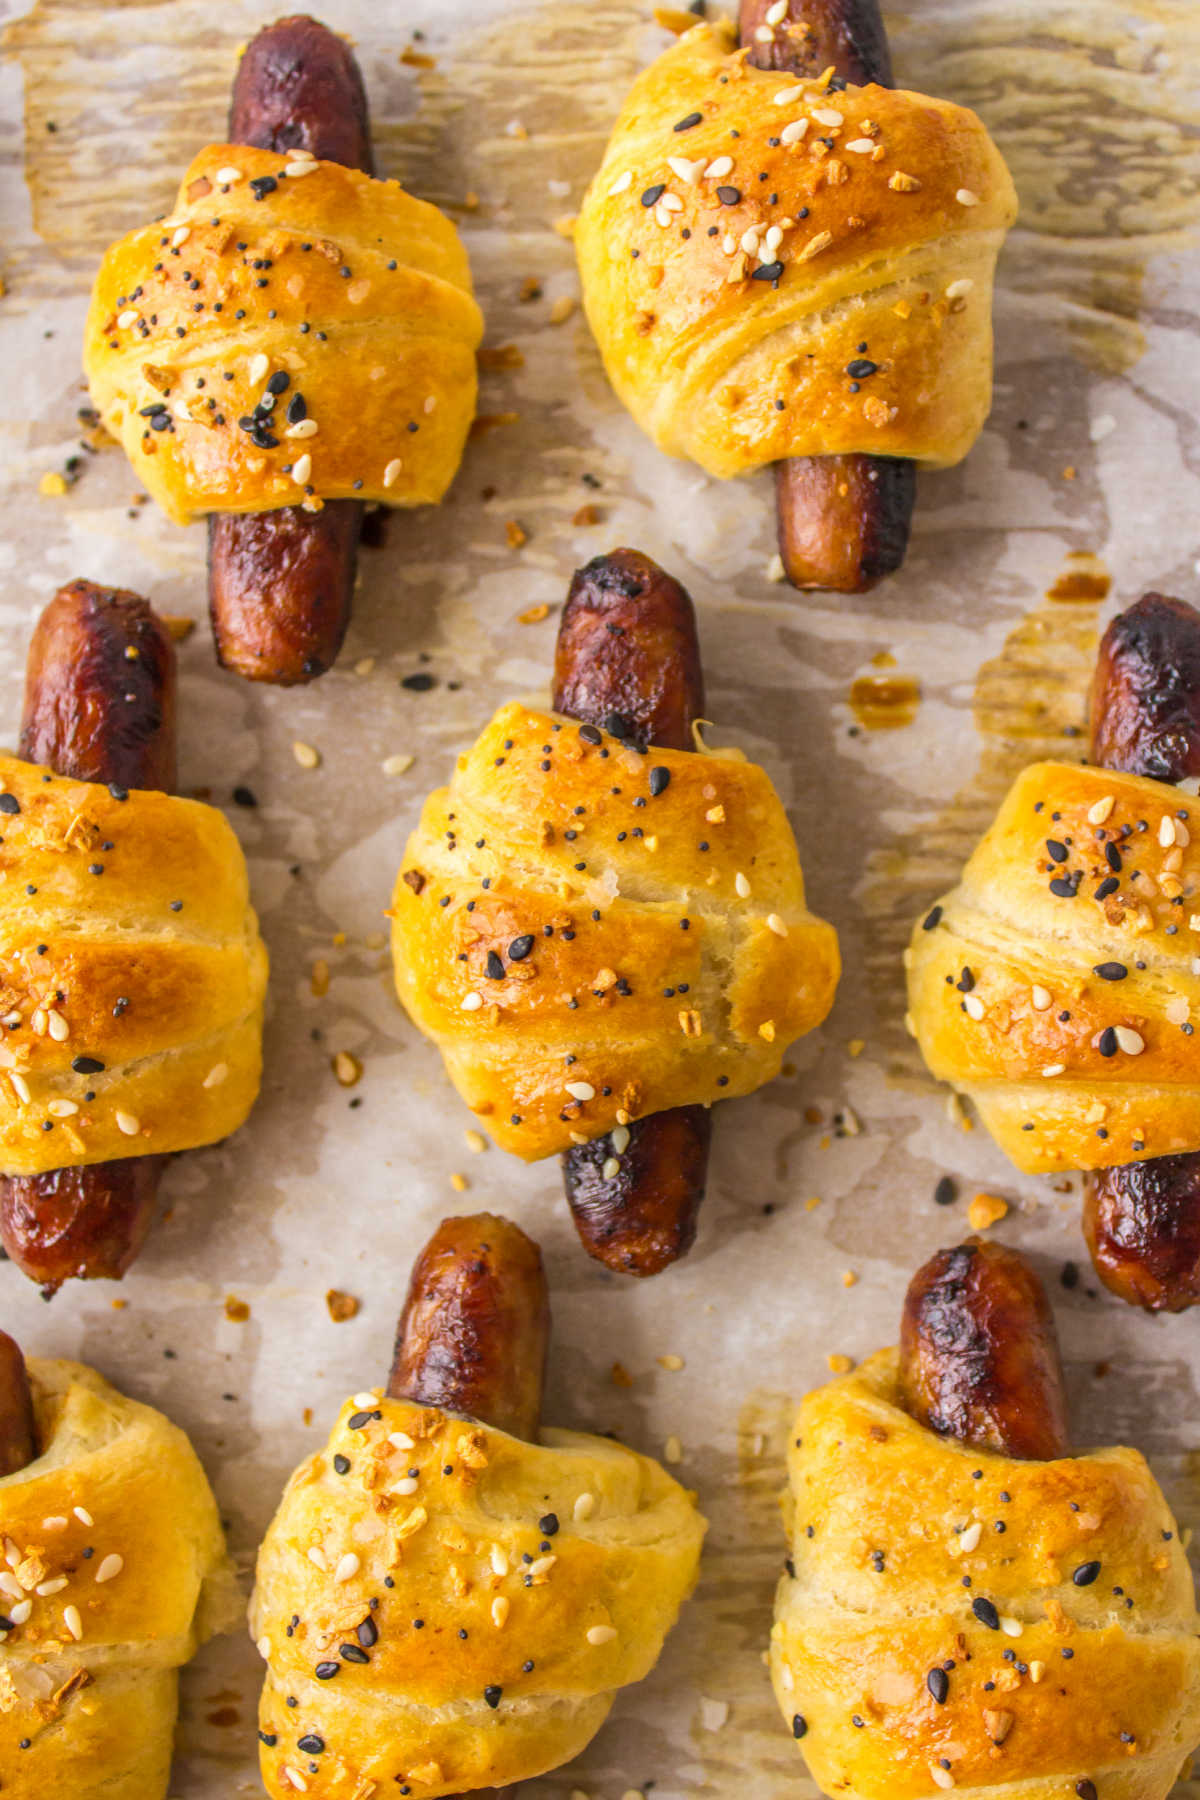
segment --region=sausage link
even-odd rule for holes
[[[62,588],[37,622],[28,653],[20,755],[71,778],[134,788],[171,790],[176,778],[176,660],[170,635],[144,599],[134,594],[78,580]],[[155,1210],[158,1183],[168,1159],[151,1156],[53,1170],[37,1176],[0,1177],[0,1239],[10,1259],[51,1296],[66,1279],[120,1279],[140,1251]]]
[[[176,782],[176,676],[174,647],[164,626],[144,599],[126,590],[106,588],[78,579],[61,588],[37,621],[28,651],[19,756],[71,779],[171,792]]]
[[[18,1344],[7,1334],[0,1331],[0,1478],[9,1476],[28,1466],[39,1455],[30,1385],[24,1358]]]
[[[523,1232],[504,1218],[481,1213],[445,1219],[417,1259],[397,1333],[388,1390],[390,1395],[468,1415],[525,1440],[537,1441],[550,1320],[547,1288],[539,1249]]]
[[[855,593],[866,592],[902,564],[906,552],[915,497],[915,466],[910,460],[858,455],[790,459],[776,466],[776,493],[779,551],[792,586]],[[784,20],[768,25],[771,0],[740,0],[739,39],[748,49],[748,61],[761,68],[815,78],[831,66],[842,84],[892,86],[890,54],[878,0],[790,0]]]
[[[1183,601],[1150,592],[1112,620],[1100,644],[1091,693],[1092,759],[1101,766],[1173,783],[1200,772],[1200,612]],[[1084,1229],[1097,1275],[1112,1292],[1151,1311],[1181,1311],[1200,1301],[1200,1151],[1086,1173],[1084,1184]]]
[[[1050,1460],[1066,1454],[1068,1443],[1066,1399],[1053,1314],[1039,1278],[1020,1254],[1002,1245],[973,1240],[938,1253],[917,1272],[909,1286],[903,1310],[900,1352],[901,1395],[909,1414],[934,1431],[974,1447],[1032,1460]]]
[[[561,620],[556,648],[553,701],[555,710],[640,744],[682,750],[692,749],[692,724],[704,714],[704,687],[694,609],[686,590],[642,552],[622,548],[595,559],[574,575]],[[691,1106],[656,1114],[627,1127],[628,1140],[618,1152],[611,1133],[570,1150],[563,1157],[564,1187],[579,1234],[588,1253],[614,1271],[643,1276],[655,1274],[684,1255],[694,1240],[698,1210],[704,1196],[712,1122],[706,1108]],[[605,1176],[604,1169],[614,1161],[618,1172]]]
[[[290,506],[260,514],[212,515],[209,520],[209,603],[219,663],[248,679],[294,686],[323,674],[335,662],[349,623],[364,507],[354,500],[333,500],[315,514]],[[306,16],[291,16],[265,28],[254,38],[241,58],[234,83],[229,123],[230,142],[282,152],[303,147],[319,158],[374,173],[366,96],[360,70],[348,45],[322,24]]]

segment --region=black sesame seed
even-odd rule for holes
[[[579,736],[584,741],[598,746],[602,741],[602,734],[598,728],[588,723],[580,727]]]
[[[267,384],[267,392],[274,396],[278,396],[285,392],[290,384],[290,376],[286,371],[280,370],[272,374]]]
[[[333,1465],[336,1472],[340,1475],[344,1475],[348,1473],[351,1467],[350,1461],[344,1454],[336,1453],[333,1459]]]
[[[1121,873],[1123,867],[1121,854],[1115,843],[1109,841],[1105,846],[1105,856],[1109,867],[1116,874]]]
[[[502,1688],[497,1685],[488,1685],[483,1691],[483,1696],[488,1706],[494,1710],[498,1707],[502,1694]]]
[[[1077,1567],[1072,1574],[1073,1584],[1078,1587],[1086,1587],[1092,1585],[1100,1575],[1102,1563],[1098,1560],[1092,1560]]]
[[[924,918],[922,928],[926,931],[931,931],[936,928],[942,917],[942,909],[941,905],[935,905]]]
[[[556,1535],[560,1528],[558,1516],[554,1513],[548,1513],[539,1520],[539,1530],[548,1537]]]
[[[943,1176],[936,1184],[934,1192],[934,1203],[939,1206],[949,1206],[955,1202],[957,1195],[955,1181],[950,1176]]]
[[[508,947],[508,954],[511,961],[523,961],[530,953],[534,944],[534,937],[530,934],[524,934],[512,940]]]
[[[991,1630],[999,1630],[1000,1626],[999,1617],[996,1606],[988,1599],[981,1596],[974,1599],[972,1606],[972,1611],[976,1619],[987,1628]]]
[[[232,796],[234,803],[240,807],[247,808],[254,808],[258,804],[256,794],[248,787],[239,785],[233,789]]]
[[[658,797],[668,787],[670,780],[670,770],[664,766],[654,766],[649,773],[649,789],[652,797]]]
[[[498,981],[505,979],[505,968],[502,960],[496,951],[490,950],[487,955],[486,972],[489,979]]]
[[[1069,852],[1065,844],[1060,841],[1052,839],[1046,839],[1046,849],[1053,862],[1061,864],[1068,860]]]
[[[1049,883],[1050,892],[1057,897],[1072,898],[1076,896],[1076,884],[1071,878],[1056,878]]]
[[[15,795],[7,792],[0,795],[0,813],[11,815],[19,814],[22,810],[19,801]]]
[[[1126,965],[1117,961],[1109,961],[1094,966],[1094,973],[1104,980],[1114,982],[1124,980],[1128,974],[1128,969]]]
[[[806,1736],[808,1729],[807,1721],[801,1714],[793,1715],[792,1725],[793,1737],[797,1740],[801,1740]]]
[[[360,1644],[365,1648],[370,1649],[378,1642],[378,1631],[372,1619],[368,1618],[360,1623],[356,1630],[356,1636]]]
[[[364,1665],[368,1663],[369,1659],[364,1650],[357,1644],[344,1643],[339,1646],[339,1654],[344,1661],[356,1664]]]
[[[641,196],[641,203],[646,209],[655,205],[661,197],[665,190],[665,183],[658,183],[644,190]]]
[[[73,1058],[71,1066],[74,1072],[81,1074],[90,1074],[103,1072],[105,1068],[104,1062],[96,1058],[83,1055]]]
[[[752,272],[751,280],[777,282],[782,276],[785,267],[782,261],[777,260],[769,263],[761,264]]]
[[[716,190],[717,197],[723,205],[732,206],[739,204],[742,198],[741,191],[735,186],[719,186]]]
[[[382,1413],[376,1410],[368,1410],[354,1413],[348,1420],[348,1428],[354,1430],[362,1429],[373,1420],[381,1419]]]
[[[877,372],[878,364],[866,358],[855,358],[846,367],[846,373],[855,380],[865,379]]]
[[[945,1705],[947,1701],[949,1692],[949,1680],[944,1668],[936,1667],[929,1671],[926,1680],[927,1688],[937,1705]]]
[[[1118,1047],[1118,1042],[1114,1028],[1110,1026],[1101,1033],[1097,1041],[1097,1049],[1102,1056],[1109,1058],[1116,1054]]]
[[[297,1740],[297,1748],[309,1755],[319,1755],[325,1751],[325,1741],[318,1735],[310,1733]]]
[[[328,1681],[334,1679],[340,1672],[340,1664],[335,1661],[324,1661],[316,1665],[314,1672],[317,1680]]]
[[[1095,891],[1094,898],[1098,900],[1103,900],[1118,890],[1120,883],[1114,876],[1109,876],[1102,881]]]
[[[675,133],[683,132],[691,129],[702,122],[702,113],[697,111],[689,114],[677,122],[672,128]]]
[[[1098,1792],[1095,1784],[1090,1778],[1083,1778],[1075,1784],[1075,1793],[1079,1800],[1098,1800]]]

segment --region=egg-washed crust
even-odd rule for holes
[[[26,1175],[58,1168],[185,1149],[219,1141],[243,1123],[258,1092],[267,958],[249,898],[245,858],[229,823],[212,806],[159,793],[69,780],[8,756],[0,759],[0,1171]]]
[[[167,1790],[177,1703],[177,1670],[214,1631],[230,1628],[236,1600],[215,1501],[188,1438],[161,1414],[118,1393],[90,1368],[70,1362],[29,1361],[41,1456],[0,1483],[0,1534],[6,1550],[0,1584],[0,1762],[5,1800],[161,1800]]]
[[[648,1674],[696,1578],[705,1524],[691,1496],[654,1461],[604,1438],[549,1430],[535,1446],[476,1422],[371,1391],[346,1402],[326,1446],[295,1471],[260,1553],[250,1627],[269,1666],[260,1709],[261,1768],[273,1800],[292,1800],[294,1768],[317,1800],[408,1791],[425,1799],[535,1777],[577,1756],[602,1723],[619,1688]]]
[[[806,1397],[791,1435],[785,1515],[792,1554],[777,1593],[770,1659],[776,1697],[821,1790],[853,1800],[926,1800],[946,1788],[983,1800],[1017,1793],[1048,1800],[1095,1793],[1102,1800],[1164,1800],[1200,1734],[1200,1628],[1188,1560],[1165,1498],[1139,1453],[1119,1447],[1048,1462],[1016,1460],[939,1437],[900,1410],[897,1352],[888,1350]]]
[[[1200,1015],[1200,980],[1195,967],[1199,931],[1200,845],[1191,840],[1198,810],[1193,797],[1164,782],[1093,768],[1045,762],[1018,776],[995,820],[964,868],[961,884],[917,922],[908,955],[910,1022],[930,1070],[972,1098],[990,1132],[1019,1168],[1029,1172],[1101,1168],[1200,1148],[1200,1044],[1192,1025]]]
[[[749,66],[728,23],[695,26],[635,81],[580,213],[576,237],[585,303],[614,390],[660,449],[690,458],[712,475],[740,475],[787,457],[861,453],[957,464],[974,443],[991,406],[991,283],[1004,233],[1016,217],[1016,194],[1004,162],[975,113],[922,94],[801,79]]]
[[[452,223],[435,207],[410,196],[396,181],[381,181],[339,164],[231,145],[204,148],[187,172],[171,215],[128,235],[107,252],[95,282],[85,332],[84,363],[94,404],[154,499],[180,524],[212,511],[237,513],[350,498],[407,506],[439,501],[458,467],[476,402],[475,351],[483,333],[465,252]]]
[[[1002,159],[977,116],[962,107],[901,90],[843,87],[748,66],[730,26],[721,22],[692,29],[637,78],[581,209],[575,239],[589,319],[617,395],[660,448],[726,478],[789,457],[864,452],[946,466],[963,458],[983,426],[991,401],[991,294],[996,255],[1016,213],[1016,194]]]
[[[840,970],[835,930],[807,910],[796,843],[779,798],[761,767],[730,757],[654,749],[646,754],[597,728],[512,703],[500,709],[471,750],[460,757],[451,785],[432,794],[407,848],[392,902],[397,991],[414,1022],[439,1045],[456,1089],[500,1145],[533,1161],[648,1113],[750,1093],[777,1075],[788,1045],[825,1019]]]

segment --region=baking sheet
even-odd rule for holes
[[[770,479],[721,485],[657,456],[610,397],[579,309],[567,226],[631,75],[668,41],[644,4],[431,0],[391,8],[340,0],[323,15],[354,38],[369,90],[381,169],[454,213],[467,240],[488,325],[479,431],[447,505],[390,521],[385,548],[364,552],[354,627],[337,670],[305,691],[255,689],[216,671],[204,617],[204,531],[173,528],[144,505],[118,451],[80,449],[78,349],[89,278],[106,243],[165,205],[196,147],[221,135],[236,47],[275,13],[245,0],[0,0],[0,347],[0,738],[14,738],[30,621],[59,583],[78,574],[143,590],[161,610],[201,620],[181,652],[182,786],[224,806],[244,843],[273,966],[264,1091],[250,1124],[230,1143],[177,1160],[163,1184],[168,1213],[124,1284],[73,1285],[47,1306],[13,1270],[0,1269],[0,1320],[32,1353],[78,1355],[188,1428],[213,1478],[243,1572],[292,1465],[322,1440],[342,1396],[383,1377],[412,1255],[446,1212],[487,1207],[512,1213],[544,1245],[557,1317],[547,1417],[660,1451],[673,1434],[712,1526],[702,1585],[650,1681],[626,1694],[586,1756],[527,1795],[812,1797],[760,1662],[782,1548],[775,1502],[790,1398],[825,1377],[830,1354],[856,1358],[893,1339],[907,1276],[933,1248],[966,1233],[969,1198],[985,1190],[1010,1204],[995,1233],[1034,1252],[1056,1295],[1079,1443],[1130,1441],[1147,1450],[1187,1524],[1199,1517],[1200,1353],[1193,1319],[1150,1320],[1095,1294],[1078,1230],[1079,1186],[1020,1177],[926,1078],[904,1033],[900,954],[913,916],[949,882],[1015,769],[1038,755],[1072,753],[1098,624],[1148,586],[1198,598],[1200,359],[1197,347],[1200,13],[1191,0],[921,0],[888,10],[899,81],[976,106],[996,134],[1020,187],[1023,217],[1000,264],[996,411],[966,466],[924,481],[904,572],[861,601],[798,595],[771,582]],[[813,906],[839,925],[846,970],[835,1012],[769,1091],[721,1107],[700,1240],[688,1260],[647,1286],[608,1276],[577,1249],[555,1167],[468,1149],[470,1119],[393,1000],[382,944],[389,887],[419,801],[503,698],[543,691],[570,569],[617,542],[639,545],[684,579],[698,603],[717,735],[767,764],[798,828]],[[214,1644],[187,1673],[174,1795],[193,1800],[259,1793],[253,1735],[258,1666],[248,1640]],[[339,1051],[362,1060],[362,1080],[343,1089],[330,1066]],[[328,1289],[359,1301],[354,1318],[333,1322]],[[945,1211],[931,1197],[947,1172],[960,1198]],[[1070,1292],[1057,1279],[1069,1259],[1086,1271]],[[294,743],[315,747],[320,766],[301,769]],[[42,494],[43,477],[67,473],[67,492]]]

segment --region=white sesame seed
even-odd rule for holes
[[[1190,834],[1187,826],[1181,820],[1175,820],[1175,845],[1185,847],[1190,844]]]
[[[302,486],[307,483],[312,473],[312,459],[310,454],[306,452],[296,459],[291,471],[293,480]]]
[[[308,1787],[305,1778],[296,1770],[290,1766],[284,1765],[283,1772],[290,1785],[300,1792],[308,1792]]]
[[[956,199],[961,205],[969,207],[979,203],[979,196],[971,190],[966,188],[959,188],[956,193]]]
[[[139,316],[136,308],[129,308],[120,313],[117,317],[116,323],[119,328],[125,329],[133,325]]]
[[[749,897],[751,893],[751,885],[745,875],[739,871],[735,874],[734,883],[736,895],[743,899]]]
[[[60,1576],[43,1582],[37,1585],[35,1592],[38,1597],[49,1597],[65,1589],[68,1585],[68,1577]]]
[[[603,1180],[613,1180],[619,1174],[621,1167],[620,1158],[609,1156],[603,1163],[601,1172]]]
[[[1101,825],[1105,823],[1111,814],[1115,805],[1115,795],[1106,795],[1092,805],[1087,814],[1088,821],[1095,825]]]
[[[187,225],[181,225],[174,232],[171,239],[171,247],[178,248],[187,242],[191,234],[191,228]]]
[[[319,428],[318,421],[309,417],[285,427],[284,434],[288,439],[296,440],[310,438],[317,435]]]
[[[784,127],[780,134],[781,143],[786,146],[800,142],[807,134],[809,123],[808,118],[802,118],[791,122]]]
[[[947,287],[945,291],[946,298],[953,300],[963,298],[973,289],[974,283],[972,279],[963,277],[951,282]]]
[[[68,1525],[68,1519],[60,1515],[52,1515],[42,1520],[42,1529],[51,1532],[56,1532],[66,1529]]]
[[[491,1617],[494,1625],[498,1628],[503,1628],[509,1615],[510,1609],[510,1601],[505,1595],[496,1595],[493,1600],[491,1606]]]
[[[357,1410],[373,1409],[376,1405],[380,1396],[378,1391],[370,1390],[365,1390],[357,1393],[352,1397],[352,1403]]]
[[[739,246],[742,251],[748,254],[755,254],[758,250],[760,226],[750,226],[742,235],[739,241]]]
[[[67,1021],[60,1013],[53,1009],[47,1009],[47,1024],[49,1036],[56,1042],[63,1042],[69,1037],[69,1026]]]
[[[1017,1639],[1023,1635],[1023,1626],[1021,1622],[1012,1617],[1001,1615],[999,1622],[1001,1632],[1005,1635]]]
[[[668,1464],[676,1465],[682,1462],[683,1453],[681,1441],[678,1435],[673,1434],[668,1437],[664,1446],[664,1458]]]
[[[328,1573],[328,1561],[322,1548],[318,1545],[312,1545],[307,1552],[307,1558],[312,1564],[324,1573]]]
[[[786,938],[788,934],[788,928],[782,918],[776,913],[771,913],[766,920],[767,927],[770,931],[781,938]]]
[[[613,1151],[618,1156],[622,1155],[628,1147],[630,1140],[630,1132],[627,1126],[619,1124],[612,1129],[610,1140]]]
[[[1158,841],[1161,847],[1168,848],[1175,844],[1176,838],[1176,823],[1169,815],[1165,815],[1160,822],[1158,833]]]
[[[736,238],[733,234],[727,233],[722,240],[722,246],[723,252],[727,255],[732,256],[737,248],[737,242]]]
[[[767,252],[773,252],[778,249],[783,237],[783,229],[777,225],[772,225],[767,230],[764,241],[764,245]]]
[[[1164,1014],[1170,1023],[1182,1025],[1187,1022],[1190,1014],[1190,1004],[1185,996],[1175,995],[1169,998],[1164,1007]]]
[[[705,178],[719,179],[731,173],[734,166],[732,157],[725,155],[716,158],[708,164],[704,172]]]
[[[222,185],[230,185],[241,179],[241,170],[231,165],[224,165],[216,173],[216,181]]]
[[[593,1493],[585,1491],[577,1496],[573,1508],[573,1517],[576,1522],[583,1522],[592,1516],[595,1509],[596,1499]]]
[[[258,352],[252,357],[249,367],[249,382],[255,386],[264,381],[269,371],[270,365],[269,357],[264,352]]]
[[[614,197],[628,190],[632,184],[633,176],[631,171],[627,170],[616,178],[608,191],[608,197]]]
[[[721,1730],[728,1720],[730,1708],[728,1703],[701,1695],[700,1700],[700,1721],[703,1729],[713,1732]]]
[[[120,1132],[124,1135],[132,1137],[138,1135],[140,1128],[140,1121],[135,1116],[123,1111],[117,1111],[115,1115],[115,1122]]]
[[[403,774],[412,766],[415,760],[414,755],[407,753],[395,753],[382,761],[381,770],[385,775],[394,776]]]
[[[775,93],[772,98],[775,105],[788,105],[800,95],[800,83],[793,83],[792,85]]]
[[[594,1647],[600,1647],[614,1641],[617,1636],[616,1629],[609,1625],[598,1625],[589,1628],[586,1633],[587,1642]]]
[[[657,205],[670,212],[679,212],[683,210],[684,204],[683,200],[673,193],[668,192],[663,194]]]
[[[46,1010],[42,1007],[36,1007],[30,1018],[30,1027],[37,1036],[45,1036],[47,1028]]]
[[[48,1103],[47,1112],[52,1116],[58,1118],[70,1117],[78,1113],[79,1109],[77,1103],[66,1100],[55,1100]]]
[[[311,160],[299,162],[291,162],[285,165],[283,172],[286,176],[294,179],[303,177],[315,171],[319,166],[317,162]]]
[[[24,1104],[30,1104],[31,1094],[27,1083],[23,1076],[14,1070],[9,1073],[9,1080],[19,1100]]]
[[[261,1658],[265,1661],[269,1660],[271,1652],[271,1643],[269,1637],[263,1635],[256,1642],[256,1647]]]
[[[205,1089],[215,1088],[223,1083],[228,1076],[229,1068],[227,1063],[222,1062],[213,1066],[204,1078],[202,1085]]]
[[[675,156],[668,158],[668,165],[674,174],[681,180],[687,184],[695,184],[699,180],[704,168],[705,159],[692,160],[682,157]]]
[[[508,1574],[510,1566],[508,1556],[502,1547],[498,1545],[493,1545],[490,1552],[490,1561],[493,1572],[498,1576],[503,1577]]]
[[[862,155],[874,153],[875,146],[874,140],[868,138],[857,138],[846,143],[844,147],[848,152]]]
[[[754,33],[755,43],[768,44],[775,42],[773,28],[765,23],[757,27]]]
[[[74,1517],[87,1527],[92,1527],[94,1524],[94,1519],[88,1511],[79,1505],[73,1508]]]
[[[1052,1078],[1060,1075],[1064,1073],[1066,1069],[1066,1065],[1062,1063],[1058,1063],[1044,1066],[1041,1071],[1042,1076],[1046,1078]]]
[[[475,1011],[481,1009],[483,1005],[482,996],[476,992],[470,992],[464,996],[461,1002],[461,1010],[468,1011]]]
[[[981,1021],[984,1015],[984,1007],[982,1002],[975,994],[969,994],[964,997],[963,1005],[968,1016],[976,1022]]]
[[[19,1601],[9,1609],[9,1616],[15,1625],[22,1625],[28,1622],[33,1610],[33,1602],[27,1599]]]
[[[97,1569],[95,1579],[98,1585],[110,1581],[120,1574],[124,1566],[124,1557],[116,1552],[105,1557]]]
[[[1031,989],[1031,1001],[1034,1009],[1040,1011],[1048,1010],[1053,1003],[1053,997],[1047,989],[1039,984],[1034,984]]]
[[[565,1091],[573,1098],[582,1102],[589,1101],[595,1097],[595,1088],[589,1083],[582,1081],[565,1083]]]
[[[415,1447],[414,1440],[406,1433],[398,1431],[389,1434],[387,1441],[393,1448],[404,1450],[410,1450]]]
[[[383,473],[383,486],[388,489],[394,484],[401,474],[403,467],[402,459],[396,458],[388,463]]]
[[[836,109],[830,108],[815,108],[811,116],[820,124],[829,128],[841,127],[844,121],[844,115]]]
[[[548,1573],[558,1559],[556,1555],[550,1554],[535,1559],[528,1567],[528,1574],[535,1579]]]
[[[966,1528],[959,1536],[957,1542],[958,1551],[962,1554],[969,1554],[975,1551],[980,1543],[983,1529],[981,1522],[975,1521]]]
[[[353,1552],[347,1552],[340,1558],[335,1571],[335,1579],[340,1583],[348,1582],[358,1573],[361,1565],[359,1556]]]
[[[78,1607],[69,1604],[64,1610],[63,1621],[72,1638],[76,1641],[81,1641],[83,1634],[83,1626]]]
[[[292,746],[293,757],[299,766],[307,770],[315,770],[319,765],[321,760],[319,751],[314,747],[302,741],[295,741]]]
[[[414,1494],[418,1490],[419,1482],[417,1478],[410,1476],[405,1476],[397,1481],[394,1485],[394,1492],[406,1496]]]
[[[950,1789],[955,1786],[954,1778],[951,1773],[937,1764],[929,1764],[929,1771],[930,1777],[939,1788]]]
[[[1135,1029],[1119,1024],[1115,1029],[1115,1034],[1119,1048],[1130,1056],[1140,1054],[1145,1048],[1145,1041]]]
[[[661,200],[654,206],[653,213],[656,224],[662,229],[669,229],[673,221],[672,211]]]
[[[297,160],[304,160],[311,161],[315,160],[315,153],[310,149],[306,147],[297,147],[289,153]]]
[[[775,26],[781,23],[786,19],[788,8],[788,0],[774,0],[774,2],[768,9],[764,15],[764,21],[767,25]]]

